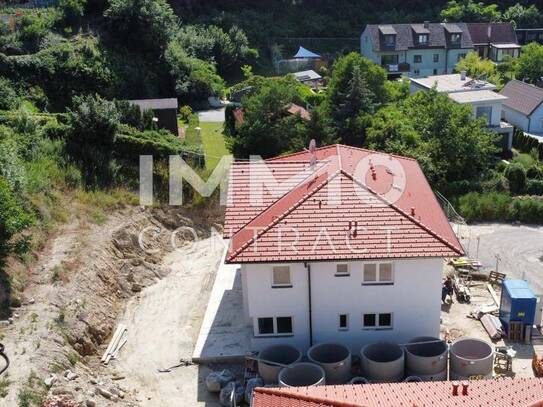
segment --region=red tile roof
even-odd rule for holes
[[[543,379],[532,378],[528,379],[502,379],[472,381],[468,381],[468,395],[462,395],[462,384],[458,389],[458,395],[454,396],[452,390],[452,382],[425,382],[352,385],[279,388],[255,388],[252,407],[394,407],[398,406],[411,407],[461,407],[528,407],[543,406]]]
[[[290,103],[287,107],[287,112],[293,115],[295,114],[299,114],[302,119],[308,122],[311,118],[311,114],[304,108],[303,107],[293,103]]]
[[[225,225],[225,237],[231,237],[231,245],[227,257],[228,262],[300,261],[311,260],[430,257],[455,256],[464,253],[416,160],[342,145],[335,145],[317,149],[315,167],[310,167],[311,154],[307,151],[268,160],[260,164],[235,162],[231,171]],[[269,182],[274,179],[281,185],[271,193],[264,186],[261,202],[253,202],[251,195],[255,188],[251,181]],[[357,168],[365,163],[365,171],[358,173]],[[329,201],[329,196],[339,201]]]

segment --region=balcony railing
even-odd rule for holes
[[[410,64],[408,63],[400,63],[396,64],[384,64],[383,66],[386,70],[386,71],[390,73],[407,72],[410,70]]]

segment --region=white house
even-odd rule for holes
[[[502,121],[502,110],[508,98],[505,95],[495,92],[496,86],[486,81],[473,79],[466,76],[465,73],[457,74],[429,76],[424,78],[411,78],[410,89],[412,93],[423,90],[427,91],[435,87],[437,91],[447,93],[451,99],[461,104],[468,104],[472,106],[473,118],[485,117],[487,123],[488,129],[502,135],[502,147],[506,150],[512,149],[513,130],[513,126],[507,123]]]
[[[503,111],[503,119],[527,133],[539,134],[543,134],[543,89],[517,80],[512,80],[505,85],[500,94],[509,98],[504,102]]]
[[[257,350],[274,343],[290,343],[305,351],[312,344],[327,341],[345,344],[357,352],[363,344],[379,340],[386,340],[401,343],[418,336],[438,336],[440,324],[441,287],[444,258],[463,254],[463,250],[416,160],[342,145],[334,145],[259,162],[234,162],[231,173],[225,223],[225,237],[231,239],[225,262],[241,265],[244,311],[243,317],[252,328],[252,349]]]

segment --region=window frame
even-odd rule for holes
[[[290,337],[294,336],[294,330],[295,332],[294,323],[294,316],[259,316],[254,318],[256,323],[253,323],[253,333],[255,337],[264,337],[262,338],[271,337]],[[291,333],[278,333],[278,324],[277,322],[278,318],[290,318],[291,324]],[[273,323],[273,333],[269,333],[263,334],[260,333],[260,328],[259,321],[262,319],[272,319]]]
[[[387,34],[383,36],[383,42],[386,48],[387,47],[395,47],[396,41],[396,35],[392,34]],[[391,41],[388,41],[389,40]]]
[[[450,40],[451,44],[453,44],[457,45],[461,43],[462,35],[461,33],[451,33],[450,36]]]
[[[293,287],[292,280],[292,276],[291,269],[289,265],[274,265],[273,267],[272,265],[271,276],[271,288],[291,288]],[[275,280],[275,270],[279,268],[285,268],[288,270],[289,278],[289,282],[287,283],[276,283]]]
[[[338,321],[337,328],[338,326],[338,331],[348,331],[350,326],[349,321],[349,314],[347,313],[341,313],[343,314],[338,314]],[[341,324],[341,317],[344,316],[345,316],[346,322],[345,320],[346,324],[345,327],[342,327]]]
[[[361,319],[362,325],[362,330],[393,330],[394,322],[394,316],[393,312],[364,312]],[[381,320],[381,315],[390,315],[390,324],[385,326],[380,326]],[[374,319],[375,325],[365,325],[365,315],[372,315]]]
[[[395,271],[394,262],[390,261],[383,261],[379,262],[367,262],[362,264],[362,286],[387,285],[394,285],[395,281]],[[375,265],[375,281],[370,281],[365,279],[365,271],[366,265]],[[381,280],[381,265],[390,265],[391,269],[391,280]]]
[[[336,263],[336,270],[334,274],[335,277],[350,277],[351,272],[349,263]],[[345,272],[339,272],[338,270],[338,266],[343,266],[343,265],[347,266],[347,271]]]
[[[413,57],[413,63],[416,64],[422,64],[423,62],[423,56],[420,54],[414,54]]]
[[[460,60],[466,58],[467,54],[468,53],[458,53],[457,56],[457,62],[460,62]]]
[[[439,53],[435,54],[437,53],[433,54],[433,62],[435,63],[439,63],[440,56]]]
[[[429,42],[429,35],[425,33],[421,33],[423,34],[417,34],[417,44],[420,45],[427,45]],[[421,41],[421,39],[424,39],[424,41]]]

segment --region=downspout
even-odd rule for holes
[[[313,346],[313,334],[312,313],[312,298],[311,277],[311,268],[310,264],[306,262],[304,264],[307,270],[308,284],[308,306],[309,328],[309,335],[310,347]]]

